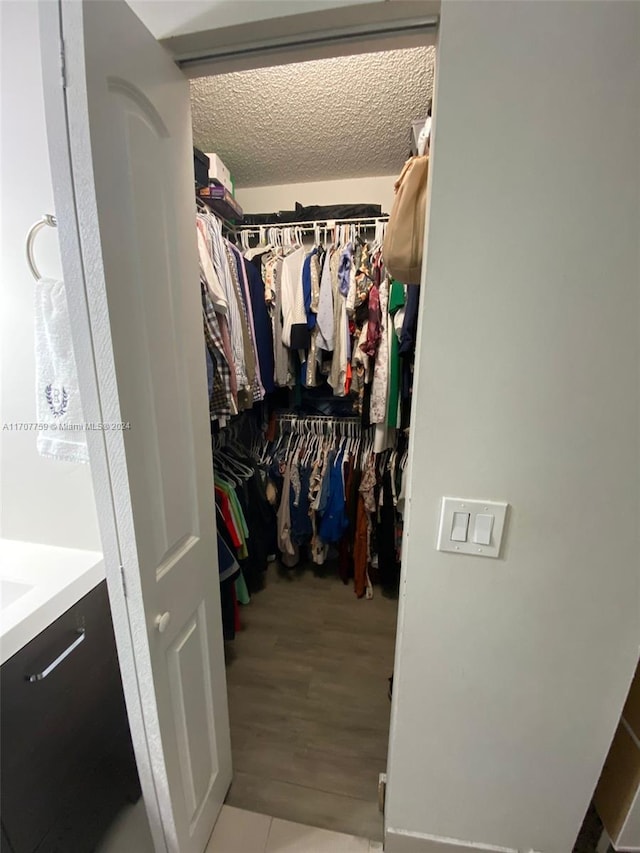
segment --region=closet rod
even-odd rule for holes
[[[377,223],[386,223],[390,220],[388,215],[382,215],[378,217],[371,217],[344,219],[331,219],[325,220],[293,222],[287,223],[283,222],[267,223],[259,225],[237,225],[235,230],[255,233],[259,233],[260,229],[277,228],[302,228],[306,230],[310,230],[316,227],[331,229],[335,226],[346,224],[359,224],[365,226],[375,227]]]
[[[355,423],[361,424],[361,418],[356,416],[346,416],[328,415],[308,414],[282,413],[276,415],[276,420],[295,422],[309,420],[324,422]]]
[[[321,434],[328,435],[333,433],[343,437],[356,437],[366,435],[368,429],[362,427],[361,418],[350,416],[341,417],[337,416],[309,415],[281,414],[276,416],[276,421],[281,434],[288,433],[307,435]]]

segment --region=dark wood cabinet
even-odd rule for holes
[[[2,666],[0,700],[2,853],[91,853],[123,802],[139,799],[140,791],[118,665],[106,584],[102,582]]]

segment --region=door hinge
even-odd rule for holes
[[[386,792],[386,785],[387,777],[386,772],[379,773],[378,790],[378,807],[380,812],[384,813]]]
[[[125,578],[124,567],[123,565],[120,565],[120,571],[123,589],[124,595],[126,599],[127,596],[127,587]]]
[[[61,74],[63,90],[67,88],[67,78],[66,59],[64,41],[62,41],[61,44],[60,54],[61,70]]]

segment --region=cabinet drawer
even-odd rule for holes
[[[87,820],[87,801],[100,778],[111,777],[114,766],[125,762],[136,775],[118,665],[106,584],[102,582],[19,652],[3,665],[0,726],[2,745],[2,776],[0,782],[4,828],[15,853],[31,853],[61,820],[66,824]],[[85,815],[76,813],[81,802]]]

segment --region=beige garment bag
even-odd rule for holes
[[[420,284],[421,275],[426,207],[426,194],[429,156],[412,156],[406,163],[395,185],[395,198],[384,240],[383,254],[385,265],[388,271],[396,280],[405,284]]]

